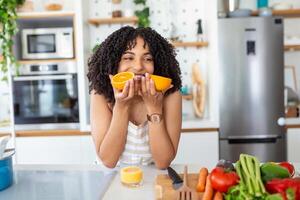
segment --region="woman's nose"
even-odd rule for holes
[[[143,69],[143,63],[142,62],[138,60],[138,61],[135,62],[134,66],[135,70],[140,71]]]

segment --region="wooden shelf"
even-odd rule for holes
[[[187,94],[189,95],[182,95],[182,99],[187,100],[192,100],[193,99],[193,95],[191,94]]]
[[[208,42],[172,42],[170,43],[176,47],[199,47],[197,48],[202,47],[206,47],[208,46]]]
[[[291,9],[287,10],[273,10],[272,12],[274,16],[280,16],[289,18],[300,17],[300,9]],[[252,14],[252,16],[258,16],[259,12],[257,11],[253,11]]]
[[[88,20],[88,23],[94,25],[98,26],[99,25],[104,24],[108,24],[125,23],[135,23],[133,24],[137,23],[138,19],[138,18],[134,16],[132,17],[124,17],[108,18],[92,18]]]
[[[73,12],[69,11],[49,11],[47,12],[18,12],[17,14],[19,19],[26,19],[43,18],[60,17],[72,17],[76,14]]]
[[[30,130],[26,131],[16,131],[16,136],[19,137],[37,137],[42,136],[40,137],[49,136],[83,136],[90,135],[90,133],[88,132],[83,132],[79,130]]]
[[[53,63],[62,62],[66,62],[71,61],[76,62],[76,59],[74,58],[70,58],[72,59],[51,59],[43,60],[45,59],[41,60],[19,60],[18,63],[21,64],[31,64],[42,63],[46,63],[55,62]]]
[[[300,45],[285,45],[284,48],[285,51],[300,51]]]

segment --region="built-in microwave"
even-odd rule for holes
[[[57,28],[47,28],[25,29],[22,30],[22,59],[41,59],[62,58],[74,58],[73,32],[73,28],[69,27],[65,27],[63,28],[59,27]]]

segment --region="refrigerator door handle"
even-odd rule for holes
[[[232,138],[228,138],[228,143],[231,144],[243,144],[260,143],[275,143],[278,141],[276,140],[282,137],[278,136],[272,136],[274,137],[268,136],[270,137],[256,138],[251,137],[245,138],[246,137],[242,138],[235,138],[237,137]]]
[[[238,136],[228,136],[227,138],[228,140],[241,139],[270,139],[275,138],[273,139],[281,138],[281,136],[279,135],[240,135]]]

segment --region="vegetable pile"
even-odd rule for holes
[[[223,199],[230,200],[300,200],[300,177],[293,177],[295,173],[295,170],[293,165],[287,162],[283,162],[279,163],[269,162],[262,164],[259,161],[255,156],[245,154],[241,154],[239,159],[234,165],[232,162],[224,160],[220,160],[214,169],[210,172],[205,168],[200,168],[198,183],[196,188],[197,192],[203,192],[202,200],[209,200],[213,199],[219,200]]]

